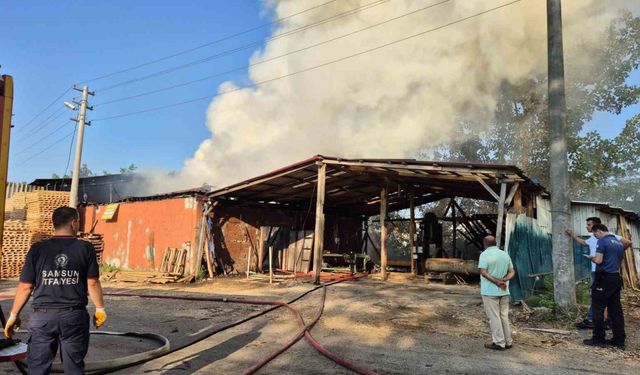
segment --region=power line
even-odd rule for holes
[[[32,131],[28,133],[22,134],[18,139],[17,137],[16,142],[21,142],[19,141],[25,140],[32,137],[39,132],[44,129],[48,126],[53,123],[61,117],[65,115],[65,108],[62,108],[60,113],[46,122],[40,124],[37,128]]]
[[[451,1],[452,0],[445,0],[438,3],[432,4],[398,16],[365,27],[336,37],[295,50],[276,56],[236,68],[204,77],[194,80],[150,91],[111,100],[95,105],[96,106],[111,104],[161,92],[181,87],[208,80],[217,77],[239,71],[243,71],[250,68],[304,51],[326,44],[351,36],[356,34],[397,20],[429,9]]]
[[[232,89],[213,95],[204,96],[176,103],[146,109],[97,119],[93,120],[94,122],[126,117],[149,112],[170,108],[182,105],[207,99],[211,99],[247,88],[251,88],[282,79],[317,69],[340,62],[381,49],[434,32],[447,27],[463,22],[517,3],[523,0],[515,0],[457,20],[437,27],[433,28],[372,48],[347,56],[298,71],[290,73],[244,86]]]
[[[26,123],[22,129],[26,129],[34,120],[47,110],[59,100],[68,92],[72,89],[69,87],[48,105],[34,116],[33,118]]]
[[[20,140],[27,138],[34,133],[39,131],[40,130],[49,123],[56,120],[57,119],[63,114],[64,110],[64,108],[59,108],[59,109],[50,114],[47,118],[37,124],[35,130],[28,133],[22,134],[20,138],[17,139],[17,141]]]
[[[25,164],[38,156],[41,156],[42,154],[50,149],[63,141],[68,138],[73,134],[69,133],[52,144],[36,153],[33,154],[26,159],[21,163],[16,166],[21,166]]]
[[[62,129],[68,124],[69,120],[67,120],[57,128],[30,145],[26,147],[15,153],[15,156],[19,155],[29,150],[35,146],[56,133]]]
[[[63,173],[62,177],[63,179],[65,175],[66,177],[69,168],[71,157],[73,147],[73,143],[75,135],[77,131],[77,126],[74,126],[74,129],[73,134],[72,134],[70,143],[68,156],[67,163],[66,165],[64,175]]]
[[[256,41],[234,48],[217,53],[213,55],[165,69],[152,73],[108,86],[103,87],[96,90],[102,92],[137,82],[164,75],[183,69],[204,63],[248,49],[262,45],[263,43],[275,40],[292,35],[299,32],[348,16],[384,3],[390,0],[377,0],[349,10],[310,24],[305,25],[295,29],[284,32],[262,40]]]
[[[264,24],[260,25],[238,32],[231,34],[210,42],[184,50],[156,59],[114,72],[99,76],[80,82],[81,83],[87,83],[103,79],[134,70],[185,54],[228,40],[240,36],[281,22],[285,20],[310,11],[314,10],[335,2],[338,0],[331,0],[320,4],[272,21]]]

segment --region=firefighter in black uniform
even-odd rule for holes
[[[19,315],[33,291],[33,312],[29,317],[28,365],[30,374],[49,374],[60,342],[62,359],[65,374],[84,374],[84,359],[88,349],[90,318],[86,307],[90,296],[96,308],[93,319],[94,325],[97,329],[104,324],[107,318],[104,308],[102,289],[99,280],[99,271],[95,250],[90,243],[76,239],[79,223],[78,211],[70,207],[61,207],[55,210],[52,217],[55,233],[51,239],[34,244],[27,254],[10,316],[5,326],[5,336],[10,337],[21,327]]]
[[[604,347],[608,345],[624,350],[626,337],[624,325],[624,317],[620,298],[620,294],[623,284],[620,272],[621,263],[624,258],[624,247],[621,241],[614,234],[610,233],[604,224],[596,224],[591,228],[597,240],[596,256],[589,256],[590,260],[596,264],[595,280],[592,286],[592,297],[593,319],[594,326],[592,339],[583,340],[585,345]],[[607,307],[612,329],[612,337],[610,341],[605,340],[605,332],[604,311]]]

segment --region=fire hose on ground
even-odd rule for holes
[[[264,315],[281,307],[285,307],[294,315],[301,327],[299,332],[279,349],[275,351],[246,370],[242,374],[252,374],[283,353],[303,337],[317,350],[325,356],[340,365],[357,373],[365,375],[376,375],[376,373],[356,365],[332,353],[315,340],[309,332],[318,321],[323,313],[327,287],[341,282],[359,279],[364,276],[351,276],[347,277],[330,277],[332,281],[315,287],[301,294],[288,302],[278,301],[271,301],[249,300],[219,297],[188,297],[146,294],[122,293],[105,293],[106,296],[129,297],[198,301],[235,303],[267,306],[271,307],[229,324],[203,332],[190,342],[172,348],[167,338],[161,335],[142,333],[125,333],[92,331],[91,334],[99,334],[134,337],[152,340],[162,343],[161,347],[149,351],[111,360],[87,362],[85,366],[86,373],[93,375],[103,374],[145,363],[191,346],[218,333],[229,329]],[[290,305],[322,287],[323,292],[319,311],[315,318],[307,325],[298,310]],[[24,362],[17,361],[16,366],[24,375],[26,367]],[[63,372],[61,364],[55,364],[52,368],[52,372],[59,373]]]

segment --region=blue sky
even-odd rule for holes
[[[248,0],[201,0],[197,1],[106,1],[102,2],[68,1],[61,2],[23,1],[3,2],[0,6],[0,23],[3,35],[0,50],[1,73],[13,75],[15,83],[14,113],[9,181],[30,181],[38,177],[50,177],[52,173],[63,174],[67,163],[71,138],[66,139],[43,153],[39,152],[71,132],[75,123],[65,121],[77,114],[67,109],[57,120],[42,124],[46,117],[62,108],[62,99],[30,124],[24,127],[36,114],[72,84],[209,42],[230,34],[270,22],[261,2]],[[184,159],[193,155],[201,141],[210,136],[205,124],[205,112],[209,99],[171,109],[96,123],[86,129],[83,161],[95,172],[115,172],[121,167],[132,163],[148,169],[180,170]],[[96,91],[96,96],[89,99],[94,104],[206,76],[246,64],[255,49],[251,49],[155,79],[101,92],[102,87],[186,62],[212,55],[218,51],[254,41],[261,41],[270,34],[271,28],[265,27],[243,36],[125,74],[89,83],[89,88]],[[88,114],[88,119],[95,119],[216,93],[219,84],[226,80],[244,80],[246,72],[239,72],[159,94],[96,108]],[[79,96],[79,92],[71,91],[65,95],[64,101]],[[32,144],[61,127],[58,131],[31,148]],[[24,163],[33,154],[39,155]]]
[[[31,124],[26,125],[35,115],[68,87],[75,83],[142,63],[269,22],[269,15],[258,0],[127,1],[114,0],[99,2],[73,1],[4,1],[0,7],[0,23],[3,35],[0,50],[1,73],[13,75],[16,84],[9,181],[26,181],[65,173],[72,137],[63,138],[73,130],[74,123],[67,120],[77,114],[62,107],[62,102],[80,94],[72,90]],[[117,172],[120,167],[133,163],[145,169],[178,170],[210,134],[205,125],[205,110],[211,100],[202,100],[190,104],[140,115],[97,122],[86,129],[83,161],[95,172]],[[103,102],[195,79],[245,65],[257,47],[153,79],[109,90],[104,87],[163,69],[213,55],[219,51],[256,41],[263,41],[271,32],[272,27],[264,27],[247,34],[153,65],[105,79],[89,82],[89,87],[98,94],[89,101],[97,107],[88,114],[88,120],[96,119],[214,94],[221,82],[228,80],[243,82],[247,78],[244,70],[155,95],[102,106]],[[640,112],[640,104],[624,110],[621,115],[597,114],[585,130],[599,129],[605,138],[615,136],[629,117]],[[640,73],[636,70],[630,81],[640,85]],[[43,122],[51,114],[61,115],[53,121]]]

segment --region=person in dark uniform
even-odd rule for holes
[[[624,317],[620,298],[620,294],[623,284],[620,272],[621,263],[624,257],[624,245],[614,234],[610,233],[604,224],[596,224],[591,228],[597,240],[596,256],[589,256],[590,260],[596,264],[595,280],[592,286],[592,301],[594,329],[592,339],[583,340],[585,345],[602,347],[609,345],[624,350],[626,337],[624,325]],[[606,307],[608,310],[613,336],[610,341],[605,341],[605,332],[604,311]]]
[[[78,211],[70,207],[60,207],[54,211],[52,217],[55,233],[51,239],[35,243],[27,254],[10,316],[5,326],[5,336],[10,337],[21,327],[19,315],[33,291],[33,312],[29,317],[30,337],[28,341],[28,362],[29,374],[49,374],[60,342],[61,355],[65,374],[84,374],[84,359],[88,349],[90,318],[86,308],[88,301],[87,294],[91,297],[96,309],[93,319],[96,329],[103,325],[107,318],[104,308],[102,289],[99,280],[99,270],[95,250],[90,243],[75,238],[79,225]]]

